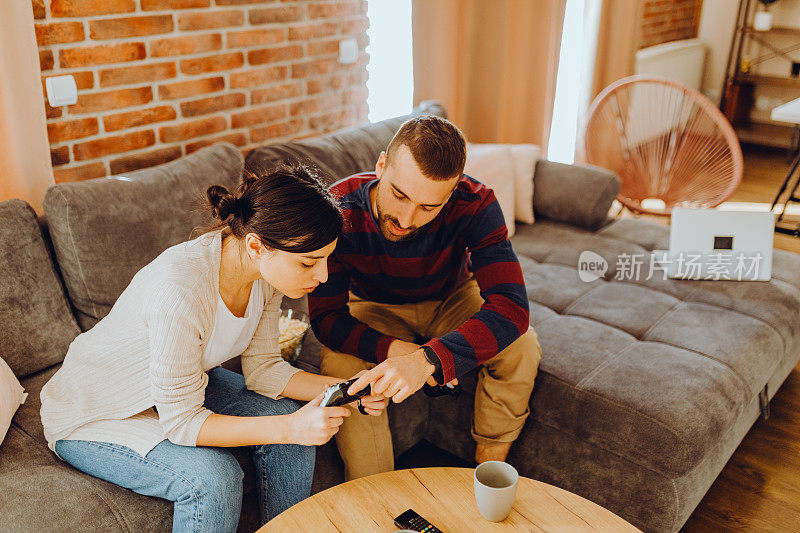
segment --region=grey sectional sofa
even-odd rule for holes
[[[771,282],[678,281],[657,279],[615,280],[618,255],[644,253],[667,246],[668,229],[642,220],[607,220],[607,211],[618,189],[618,179],[610,172],[540,161],[535,171],[535,225],[518,225],[513,242],[523,267],[531,309],[531,323],[538,332],[544,353],[532,400],[532,415],[509,457],[520,473],[573,491],[605,506],[648,532],[679,530],[758,416],[760,391],[773,396],[800,356],[800,256],[775,250]],[[0,203],[0,295],[1,353],[30,394],[0,448],[0,525],[14,531],[169,531],[173,507],[167,502],[139,495],[85,475],[58,460],[46,447],[38,412],[40,388],[57,369],[71,339],[103,317],[136,271],[167,247],[189,237],[191,230],[208,222],[203,213],[192,210],[194,201],[210,183],[235,186],[243,167],[267,166],[287,158],[310,158],[334,179],[369,168],[406,116],[313,139],[262,147],[249,153],[244,163],[238,148],[221,143],[165,165],[119,177],[56,185],[45,196],[46,223],[38,221],[27,203],[14,200]],[[463,378],[465,393],[458,399],[429,400],[420,393],[389,410],[397,455],[424,438],[468,460],[473,456],[469,431],[475,375]],[[342,482],[341,462],[332,442],[319,448],[314,491]],[[610,267],[603,279],[581,282],[576,268],[581,251],[592,250],[606,259]],[[246,497],[240,529],[249,532],[257,527],[251,468],[246,468]],[[309,332],[299,366],[316,372],[320,346]],[[444,114],[437,105],[416,112]],[[305,302],[287,300],[285,306],[303,307]]]

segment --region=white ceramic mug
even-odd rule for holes
[[[519,475],[516,469],[509,464],[501,461],[486,461],[476,468],[474,474],[474,489],[477,506],[480,513],[487,521],[498,522],[503,520],[509,515],[516,497]]]

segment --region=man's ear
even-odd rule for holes
[[[454,183],[452,190],[451,188],[450,196],[455,191],[459,184],[463,175],[463,173],[461,174],[459,174],[455,180],[455,185]]]
[[[386,152],[382,151],[380,154],[376,164],[376,178],[380,179],[386,164]]]

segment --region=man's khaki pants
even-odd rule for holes
[[[488,444],[513,442],[519,435],[529,412],[529,402],[542,353],[535,330],[529,328],[527,332],[492,359],[481,365],[475,395],[474,419],[471,432],[475,442]],[[475,279],[471,278],[455,289],[445,300],[399,305],[381,304],[360,299],[351,293],[349,307],[352,315],[372,328],[411,343],[417,337],[437,338],[456,329],[480,309],[484,302]],[[349,480],[394,469],[394,454],[386,409],[380,416],[363,415],[354,410],[344,422],[336,436],[336,443],[345,466],[345,478]],[[348,379],[363,369],[372,369],[375,365],[354,356],[333,351],[324,347],[321,354],[321,369],[323,374]]]

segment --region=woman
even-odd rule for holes
[[[43,388],[41,413],[47,442],[60,458],[89,474],[144,494],[174,501],[173,531],[236,531],[241,508],[243,471],[227,447],[251,445],[264,522],[310,495],[316,448],[330,439],[350,412],[346,407],[319,407],[323,391],[341,379],[302,372],[282,360],[278,346],[280,305],[283,295],[299,298],[327,279],[327,259],[344,224],[339,207],[320,182],[303,167],[285,167],[263,176],[246,175],[238,197],[219,185],[206,191],[213,215],[221,221],[216,228],[193,240],[169,248],[136,274],[106,317],[71,343],[62,367]],[[369,414],[378,415],[387,404],[382,396],[369,396],[361,402]],[[241,354],[243,375],[219,367],[221,363]],[[303,407],[296,400],[311,401]]]

